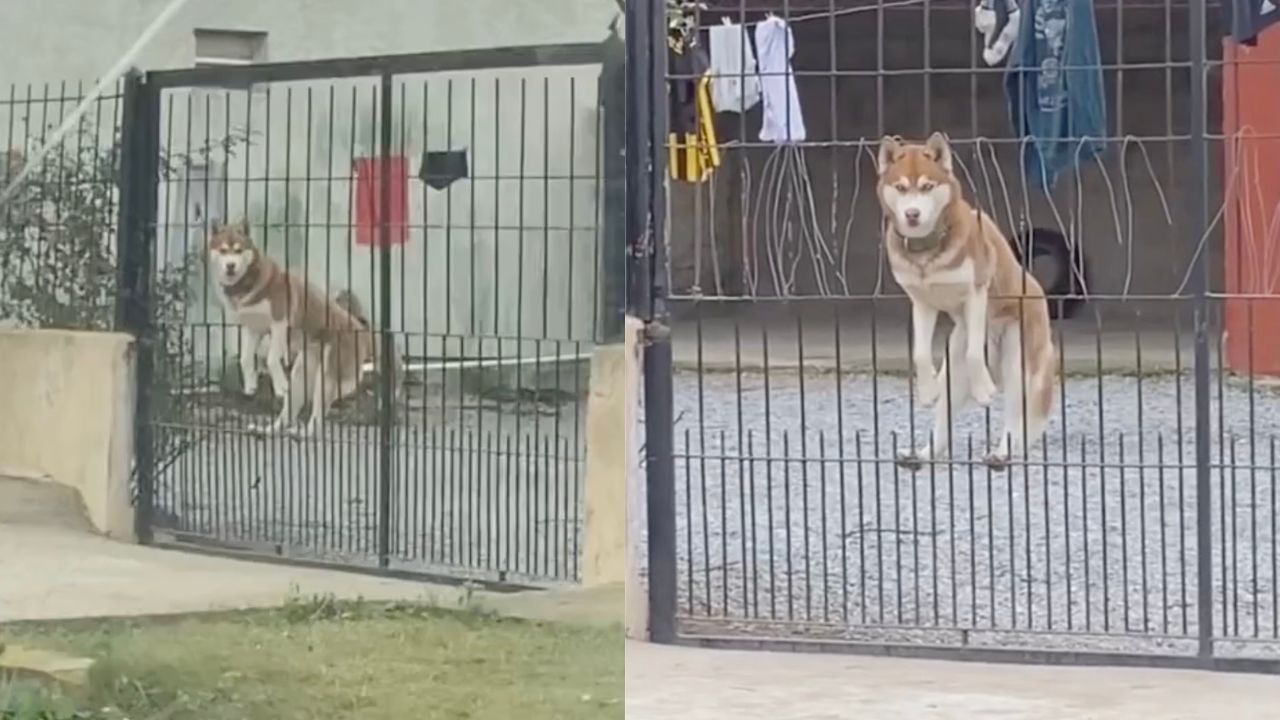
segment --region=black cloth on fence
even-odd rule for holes
[[[1280,19],[1280,0],[1222,0],[1221,10],[1227,34],[1239,43],[1248,46],[1257,46],[1257,36]]]

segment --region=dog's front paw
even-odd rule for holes
[[[897,465],[902,468],[914,472],[920,470],[923,466],[925,460],[924,453],[911,449],[897,451],[895,460]]]
[[[275,435],[286,429],[284,425],[278,421],[274,421],[269,423],[251,423],[248,427],[249,433],[260,436],[268,436]]]
[[[297,425],[287,428],[284,433],[288,437],[294,440],[301,440],[309,438],[314,435],[314,428],[309,424],[305,425]]]
[[[975,402],[984,406],[989,405],[993,399],[996,392],[996,387],[985,364],[979,364],[970,368],[970,393]]]
[[[248,381],[243,385],[242,390],[243,395],[251,399],[256,397],[258,393],[258,383],[256,379],[252,381]]]
[[[1007,452],[997,451],[992,451],[984,457],[983,462],[987,467],[995,471],[1002,471],[1007,470],[1010,464],[1010,457]]]

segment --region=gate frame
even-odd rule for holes
[[[149,71],[131,69],[124,78],[117,246],[118,264],[115,327],[134,336],[137,347],[135,402],[134,475],[136,483],[134,529],[139,544],[166,545],[193,552],[452,584],[472,584],[498,591],[535,589],[535,585],[391,567],[392,482],[395,424],[393,390],[390,382],[379,382],[378,447],[377,567],[372,567],[262,553],[235,545],[158,542],[154,533],[155,467],[151,389],[155,364],[155,334],[152,319],[151,281],[157,237],[160,158],[161,98],[163,91],[207,87],[243,87],[256,83],[379,78],[379,153],[391,154],[394,103],[391,83],[396,75],[599,65],[604,72],[616,35],[599,42],[504,47]],[[390,163],[382,163],[381,176],[378,274],[381,285],[378,299],[381,363],[380,378],[391,378],[394,332],[390,326],[392,264]],[[595,268],[601,279],[597,302],[620,293],[621,288],[607,287],[611,277]],[[597,228],[597,242],[607,241],[604,224]],[[603,114],[606,88],[602,88],[598,103]],[[613,214],[601,203],[605,218]],[[593,333],[604,334],[598,326]]]
[[[655,642],[708,648],[772,650],[1054,665],[1165,667],[1280,674],[1280,660],[1215,656],[1212,513],[1213,505],[1211,441],[1212,425],[1211,390],[1212,379],[1210,322],[1213,310],[1208,253],[1198,251],[1192,261],[1190,287],[1194,321],[1195,462],[1198,643],[1197,654],[1177,655],[907,645],[890,642],[859,642],[756,637],[680,636],[677,615],[677,550],[672,407],[674,383],[669,336],[670,313],[667,306],[666,201],[666,0],[627,2],[627,52],[629,92],[628,156],[641,160],[628,164],[628,311],[644,320],[645,455],[648,522],[648,580],[650,639]],[[1190,97],[1189,139],[1192,146],[1190,166],[1196,195],[1185,236],[1194,248],[1199,245],[1209,225],[1207,102],[1206,0],[1188,0]]]
[[[627,313],[637,318],[643,327],[641,365],[643,377],[645,495],[646,499],[647,545],[648,636],[651,641],[667,644],[679,643],[677,620],[677,545],[674,458],[673,369],[668,302],[666,236],[667,109],[666,76],[667,54],[665,0],[633,0],[625,4],[626,36],[627,109],[626,149]]]

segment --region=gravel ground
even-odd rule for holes
[[[1106,649],[1133,652],[1184,651],[1197,632],[1193,384],[1190,375],[1075,377],[1065,380],[1065,404],[1056,411],[1043,445],[1033,449],[1027,463],[996,473],[974,461],[984,455],[986,426],[998,427],[998,418],[972,406],[956,420],[956,460],[909,473],[889,461],[912,433],[922,442],[929,422],[928,411],[912,410],[905,378],[822,373],[704,374],[680,372],[675,379],[680,602],[686,629],[722,634],[739,632],[927,642],[1016,644],[1048,649]],[[1221,652],[1280,656],[1280,643],[1265,643],[1280,634],[1277,534],[1280,501],[1272,450],[1280,416],[1280,397],[1269,391],[1215,380],[1212,488],[1214,624]]]
[[[430,422],[401,423],[393,447],[390,542],[393,567],[494,580],[539,582],[573,580],[579,573],[583,463],[581,423],[585,409],[575,402],[523,412],[518,422],[511,407],[487,407],[473,398],[464,398],[469,411],[450,411],[447,424],[429,412]],[[157,528],[200,542],[245,547],[269,554],[370,566],[378,561],[379,461],[377,428],[358,422],[329,421],[324,438],[298,441],[284,436],[261,437],[246,430],[266,416],[221,407],[197,415],[197,426],[163,428],[172,445],[182,443],[183,450],[157,472]]]

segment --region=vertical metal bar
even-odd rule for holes
[[[1157,477],[1159,492],[1161,557],[1160,561],[1161,579],[1161,598],[1162,616],[1161,633],[1169,635],[1169,573],[1167,559],[1167,521],[1165,476],[1164,433],[1160,432],[1157,436]],[[1178,510],[1181,514],[1181,505]]]
[[[791,457],[789,431],[784,429],[782,435],[783,503],[783,513],[786,571],[787,613],[787,621],[795,621],[794,576],[791,498]],[[807,527],[805,531],[807,536]]]
[[[604,59],[598,87],[597,100],[600,113],[597,129],[600,140],[596,146],[595,189],[593,196],[596,205],[597,231],[594,235],[593,270],[596,274],[593,331],[598,342],[617,342],[621,339],[625,298],[625,249],[623,244],[615,241],[619,234],[630,236],[624,228],[627,213],[635,212],[629,206],[624,184],[633,171],[626,159],[635,157],[624,148],[626,126],[632,122],[626,112],[628,86],[633,64],[626,62],[624,46],[615,25],[604,43]]]
[[[125,77],[123,85],[124,106],[122,112],[121,157],[118,216],[117,251],[117,291],[114,310],[114,328],[121,331],[132,331],[131,323],[137,318],[133,317],[138,269],[136,254],[139,232],[138,202],[143,186],[139,181],[139,166],[142,159],[141,148],[145,140],[140,131],[144,124],[144,102],[142,73],[132,69]],[[10,120],[7,147],[13,147],[13,119],[16,114],[13,89],[11,85],[9,105]],[[7,162],[0,170],[4,175],[4,182],[8,184],[10,167]],[[14,203],[7,203],[5,207],[6,226]]]
[[[736,316],[733,321],[736,428],[737,475],[739,482],[739,509],[741,533],[740,538],[742,560],[744,617],[750,617],[752,613],[751,599],[753,587],[758,588],[758,580],[754,587],[751,583],[755,579],[756,555],[757,551],[754,534],[754,521],[748,530],[746,515],[748,506],[747,487],[748,480],[754,480],[749,474],[745,451],[744,424],[743,419],[741,345],[739,320]],[[748,543],[750,539],[751,556],[748,558]],[[722,453],[724,448],[722,441]]]
[[[838,450],[838,477],[840,492],[839,512],[840,516],[841,560],[842,620],[847,624],[849,619],[848,539],[849,533],[847,520],[848,514],[846,491],[846,464],[844,435],[842,358],[840,324],[842,320],[838,303],[833,308],[833,333],[835,361],[835,394],[837,409],[837,418],[836,422]],[[859,495],[861,492],[861,482],[859,478]],[[859,514],[863,510],[859,501]],[[861,463],[859,463],[859,475],[861,471]],[[859,538],[861,528],[859,523]]]
[[[693,463],[689,453],[690,443],[690,430],[687,426],[684,430],[684,453],[682,457],[684,468],[684,501],[686,510],[685,533],[685,540],[687,551],[685,566],[687,611],[691,615],[695,614],[694,606],[695,584],[694,573],[693,532],[693,505],[691,468]]]
[[[1194,346],[1197,555],[1198,655],[1207,661],[1213,654],[1213,606],[1211,510],[1210,338],[1208,293],[1210,266],[1205,253],[1195,252],[1191,274],[1194,303]],[[1189,122],[1191,188],[1193,195],[1189,203],[1189,235],[1194,248],[1199,246],[1208,222],[1208,162],[1206,128],[1206,0],[1189,0],[1190,71]]]
[[[721,555],[720,560],[722,586],[721,599],[723,617],[729,617],[729,547],[730,541],[727,509],[728,501],[728,493],[726,476],[727,470],[727,459],[725,430],[721,428],[719,434],[717,451],[720,456],[719,470],[720,478],[720,494],[719,498],[721,521],[720,527],[721,531],[720,543]]]
[[[117,325],[135,336],[137,345],[136,419],[135,440],[137,499],[134,531],[140,543],[151,543],[155,487],[151,400],[155,359],[155,336],[152,320],[150,292],[155,226],[160,108],[158,92],[146,85],[141,74],[134,71],[125,80],[124,130],[122,160],[119,247],[120,263],[118,285],[120,296],[116,311]]]
[[[770,363],[767,321],[761,324],[761,335],[764,411],[764,433],[766,493],[766,524],[768,544],[769,587],[770,603],[770,619],[777,619],[776,557],[775,553],[773,487],[772,481],[773,461],[773,437],[770,373]]]
[[[335,154],[335,130],[336,88],[332,83],[328,87],[327,114],[321,120],[327,120],[326,155],[325,159],[324,220],[325,283],[328,288],[332,286],[333,259],[332,255],[333,207],[335,172],[334,162]],[[330,452],[327,463],[332,470],[321,512],[328,517],[321,521],[324,547],[328,549],[338,547],[330,543],[341,543],[341,535],[336,539],[330,538],[337,524],[334,520],[342,483],[341,464],[335,461],[334,455],[340,451],[345,453],[345,447],[338,443],[332,443],[327,447]],[[230,121],[224,126],[230,129]],[[230,105],[228,101],[228,119]]]
[[[811,620],[812,583],[809,535],[809,493],[807,427],[807,405],[806,401],[804,337],[802,314],[796,312],[794,316],[796,324],[798,389],[799,395],[801,496],[802,504],[803,538],[804,542],[803,551],[805,582],[805,620]]]
[[[392,459],[393,445],[393,406],[392,357],[394,345],[391,329],[391,168],[393,94],[391,73],[384,73],[381,78],[380,100],[379,183],[379,309],[379,452],[378,559],[380,568],[388,568],[390,559]]]
[[[631,11],[631,5],[640,3],[628,3],[628,65],[647,63],[647,99],[642,92],[637,114],[628,113],[628,118],[650,117],[649,135],[639,147],[648,147],[643,155],[647,158],[648,211],[646,243],[636,236],[636,249],[645,259],[638,267],[646,273],[636,278],[644,284],[643,316],[649,326],[643,352],[646,449],[647,522],[648,526],[650,639],[664,644],[676,640],[675,606],[676,594],[676,554],[673,437],[672,351],[667,331],[670,316],[666,304],[665,204],[666,158],[663,150],[666,133],[666,51],[664,3],[654,0],[647,5],[648,13]],[[638,47],[630,45],[633,27],[639,43]],[[631,20],[645,17],[644,25],[631,26]]]
[[[823,622],[830,623],[830,588],[827,516],[827,460],[826,453],[825,432],[820,432],[818,436],[819,448],[819,490],[820,512],[820,536],[822,543],[822,594]]]
[[[1271,592],[1271,601],[1272,615],[1271,619],[1272,639],[1280,638],[1280,556],[1277,545],[1278,532],[1277,521],[1280,514],[1280,501],[1278,501],[1278,491],[1280,487],[1277,480],[1276,437],[1272,435],[1269,441],[1269,459],[1271,494],[1270,512],[1271,578],[1272,585]]]
[[[1179,379],[1175,384],[1175,395],[1177,438],[1177,453],[1176,464],[1178,468],[1179,568],[1179,606],[1181,610],[1181,632],[1185,637],[1189,632],[1189,606],[1187,592],[1187,540],[1186,495],[1185,452],[1184,447],[1185,431],[1183,417],[1183,392],[1181,379],[1183,375],[1182,344],[1182,332],[1181,328],[1182,310],[1180,306],[1175,313],[1173,326],[1175,355],[1175,377]]]
[[[406,467],[412,455],[413,436],[410,432],[410,403],[402,403],[403,409],[396,426],[397,432],[392,437],[395,454],[392,460],[392,487],[396,497],[395,504],[404,506],[393,509],[398,522],[394,532],[398,545],[393,551],[399,550],[402,556],[412,557],[412,534],[417,505],[413,498],[418,488],[417,476]],[[399,264],[398,291],[400,312],[399,326],[391,336],[392,352],[396,354],[407,353],[412,339],[407,327],[408,273],[408,244],[413,228],[409,216],[408,178],[404,177],[406,186],[401,196],[405,211],[401,220],[402,241],[399,248]],[[396,155],[406,158],[408,137],[408,81],[399,83],[399,95]],[[387,382],[391,385],[392,411],[395,416],[396,384],[405,382],[402,374],[399,378],[389,378]],[[403,352],[395,343],[398,334],[404,343]],[[392,372],[396,371],[396,363],[392,362]],[[406,480],[414,483],[406,488]]]
[[[1137,443],[1138,455],[1139,497],[1138,502],[1140,575],[1141,579],[1142,595],[1143,632],[1150,632],[1149,588],[1147,554],[1146,489],[1146,458],[1144,438],[1145,432],[1143,405],[1143,376],[1141,332],[1141,311],[1137,309],[1134,331],[1137,378],[1136,398],[1138,434]]]
[[[295,483],[306,473],[306,468],[300,468],[293,462],[306,452],[301,447],[297,453],[286,447],[286,458],[283,476],[281,503],[283,507],[276,514],[268,510],[264,513],[264,522],[268,527],[268,537],[276,538],[291,532],[297,520],[294,515],[295,501],[299,494],[295,492]],[[283,190],[285,198],[289,198],[293,142],[292,127],[293,86],[285,86],[284,128],[285,132],[283,167]],[[292,267],[290,255],[290,210],[293,203],[286,199],[281,210],[281,216],[284,267]],[[295,361],[303,363],[303,377],[307,376],[307,364],[312,361],[308,353],[302,353]],[[280,534],[270,528],[274,520],[279,521],[283,515],[284,529]],[[268,164],[265,174],[267,178],[264,183],[269,192],[273,178]],[[303,293],[301,313],[306,316],[309,298]],[[304,260],[302,274],[306,277],[308,268]],[[313,372],[323,374],[322,367],[316,367]],[[320,409],[314,407],[310,409],[313,415]]]

